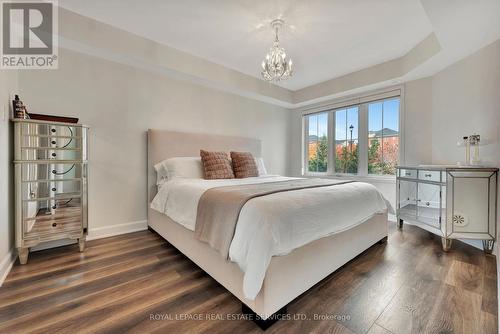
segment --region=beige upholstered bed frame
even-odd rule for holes
[[[156,176],[153,166],[166,158],[184,156],[199,156],[199,149],[231,151],[229,150],[250,151],[256,156],[261,156],[261,144],[259,140],[246,138],[175,132],[163,130],[148,130],[148,226],[158,233],[227,289],[236,297],[264,319],[276,312],[321,280],[374,244],[387,236],[387,214],[377,215],[359,226],[344,232],[320,239],[297,249],[285,256],[273,257],[267,271],[263,286],[256,299],[252,301],[245,298],[242,291],[243,275],[237,264],[227,261],[207,244],[200,242],[194,238],[194,233],[173,221],[167,216],[149,208],[149,204],[156,193]]]

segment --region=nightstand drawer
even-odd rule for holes
[[[418,178],[421,180],[436,182],[441,182],[441,171],[435,171],[423,170],[419,170],[418,173]],[[445,181],[444,179],[443,182]]]
[[[400,168],[399,171],[399,177],[403,178],[407,178],[416,179],[417,177],[417,170],[411,169],[404,169]]]

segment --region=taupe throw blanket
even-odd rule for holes
[[[348,183],[353,181],[332,180],[322,179],[298,179],[291,180],[265,183],[242,185],[215,187],[205,191],[202,195],[198,204],[195,231],[195,237],[199,240],[208,243],[224,257],[228,259],[230,245],[232,241],[240,212],[246,202],[253,198],[272,194],[276,193],[310,188],[323,187]]]

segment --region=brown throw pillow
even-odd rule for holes
[[[252,154],[248,152],[231,152],[230,155],[231,155],[233,170],[236,178],[240,178],[255,177],[259,175],[257,166],[254,158]]]
[[[204,170],[204,179],[230,179],[234,178],[234,174],[232,169],[231,162],[226,152],[212,152],[208,151],[200,150],[200,155],[202,162]]]

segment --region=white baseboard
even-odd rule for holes
[[[14,263],[17,258],[17,253],[15,248],[12,248],[5,256],[1,261],[0,264],[0,287],[1,287],[12,267]]]
[[[147,220],[126,223],[94,228],[89,228],[87,240],[91,240],[109,237],[118,235],[140,231],[148,229]]]

